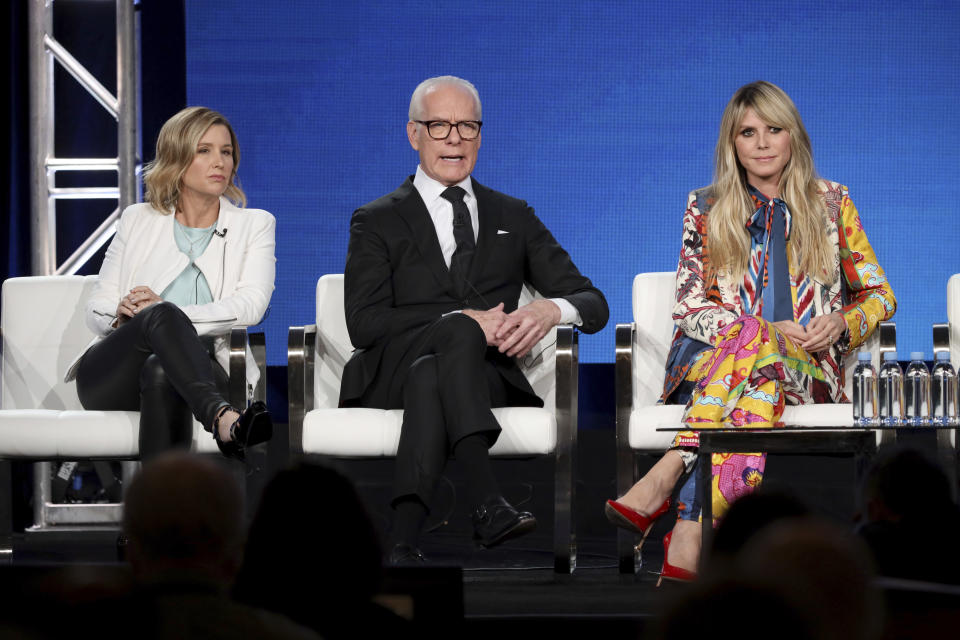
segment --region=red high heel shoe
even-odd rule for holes
[[[607,500],[605,507],[605,515],[610,522],[615,525],[646,537],[654,521],[669,510],[670,502],[669,497],[653,514],[646,516],[627,506],[615,500]]]
[[[690,582],[696,579],[697,575],[696,573],[682,568],[671,565],[667,562],[668,552],[672,537],[672,530],[663,537],[664,560],[657,586],[659,586],[663,579],[684,582]]]

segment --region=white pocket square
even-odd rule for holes
[[[497,234],[498,235],[505,235],[509,234],[509,231],[498,229]]]

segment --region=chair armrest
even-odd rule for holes
[[[554,569],[556,573],[567,574],[573,572],[576,562],[576,542],[574,509],[576,504],[574,475],[576,467],[578,416],[578,331],[574,325],[563,324],[556,327],[555,391],[555,413],[557,425],[557,436],[555,452],[555,483],[554,502],[555,516],[554,539]]]
[[[846,356],[850,360],[845,360],[845,365],[847,368],[847,377],[850,378],[857,356],[858,352],[869,352],[873,356],[878,358],[882,365],[883,353],[890,351],[896,351],[896,327],[895,322],[889,322],[885,321],[880,323],[874,332],[859,346],[850,350]]]
[[[877,331],[859,348],[869,350],[871,354],[878,356],[881,365],[883,360],[883,354],[887,352],[896,352],[897,348],[896,341],[896,323],[892,321],[884,321],[879,324]],[[892,445],[896,440],[896,435],[894,431],[887,430],[880,433],[880,445]],[[852,376],[848,376],[845,389],[849,391],[847,395],[852,399]]]
[[[566,426],[573,425],[573,431],[576,431],[578,403],[578,367],[579,363],[578,344],[578,332],[575,326],[571,324],[557,325],[555,375],[556,385],[555,400],[558,428],[562,430],[561,423]],[[564,434],[558,432],[558,441]]]
[[[633,475],[634,458],[629,443],[629,421],[633,406],[633,380],[632,359],[635,334],[635,323],[621,323],[616,325],[615,382],[616,416],[617,488],[618,495],[625,493],[634,482]]]
[[[878,331],[880,344],[879,348],[881,355],[881,359],[884,352],[897,350],[896,337],[896,323],[892,321],[885,321],[880,323]]]
[[[299,455],[303,454],[303,422],[305,413],[314,408],[314,363],[316,346],[317,326],[313,324],[304,326],[293,326],[289,328],[288,339],[288,391],[290,447],[291,454]]]
[[[936,358],[936,352],[943,351],[950,352],[950,323],[935,323],[932,326],[934,358]]]
[[[259,380],[253,398],[262,400],[265,396],[266,382],[265,342],[264,332],[260,331],[250,332],[247,327],[234,327],[230,330],[229,343],[229,362],[228,369],[229,381],[228,400],[235,407],[241,410],[247,406],[249,398],[246,365],[246,350],[249,345],[255,361],[260,372]]]
[[[263,331],[257,331],[255,332],[248,332],[248,343],[252,353],[253,358],[259,371],[259,378],[256,386],[253,392],[253,400],[266,402],[267,376],[266,349],[265,342],[265,335]]]
[[[615,338],[616,349],[615,355],[616,449],[616,495],[621,496],[626,493],[636,480],[636,459],[629,443],[629,423],[634,401],[633,380],[633,353],[636,336],[636,323],[620,323],[616,325]],[[635,548],[636,537],[631,533],[618,528],[617,537],[617,552],[619,573],[634,575],[637,560]]]

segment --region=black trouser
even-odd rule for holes
[[[182,310],[172,303],[162,302],[153,305],[137,314],[88,350],[80,361],[76,378],[78,395],[83,407],[88,410],[117,410],[140,411],[139,448],[141,459],[147,459],[170,448],[189,448],[192,440],[194,416],[208,431],[212,427],[217,411],[227,404],[228,377],[200,340],[194,327]]]
[[[488,358],[488,347],[482,330],[474,320],[461,314],[450,314],[428,326],[412,348],[417,357],[396,383],[391,395],[391,408],[404,408],[404,415],[396,462],[395,499],[415,494],[425,505],[429,504],[450,452],[461,438],[477,433],[485,434],[491,446],[500,434],[500,428],[490,408],[508,406],[513,395],[495,366]]]

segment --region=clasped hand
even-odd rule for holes
[[[826,315],[816,316],[805,326],[792,321],[780,321],[772,323],[775,327],[799,346],[809,353],[816,353],[830,348],[842,335],[846,328],[846,323],[842,315],[838,311]]]
[[[147,307],[163,300],[148,287],[144,286],[137,286],[130,290],[128,294],[122,298],[117,308],[117,326],[122,324]]]
[[[466,309],[462,312],[477,321],[484,333],[488,345],[497,347],[500,352],[512,357],[523,357],[541,340],[546,333],[560,321],[560,308],[555,304],[547,300],[536,300],[508,314],[503,312],[503,302],[486,311]]]

